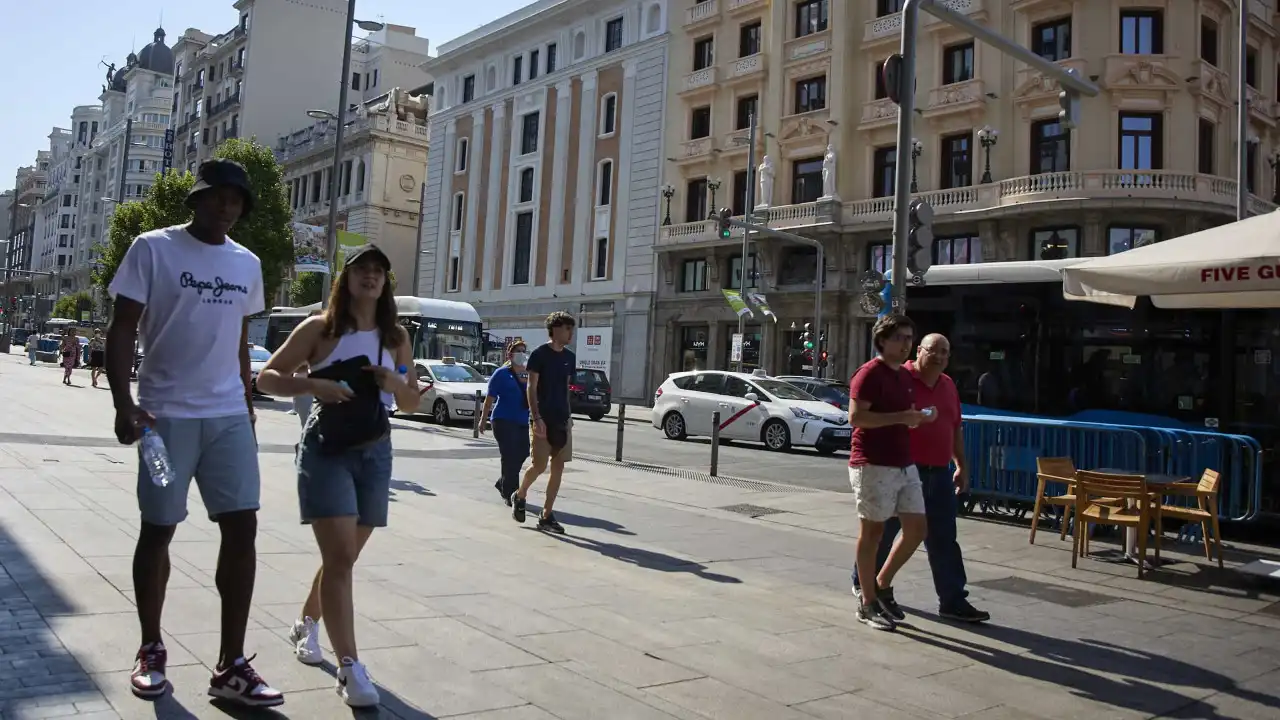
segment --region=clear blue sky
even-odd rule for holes
[[[53,126],[68,127],[72,106],[97,103],[106,69],[98,63],[103,58],[120,66],[131,48],[140,49],[150,41],[162,15],[169,45],[190,26],[215,34],[233,27],[239,19],[232,0],[68,0],[60,3],[3,0],[3,20],[0,24],[0,68],[0,97],[8,98],[9,108],[0,114],[0,190],[12,188],[17,167],[33,163],[37,150],[48,148],[47,136]],[[433,53],[436,46],[531,3],[533,0],[358,0],[356,17],[416,27],[418,35],[430,39]]]

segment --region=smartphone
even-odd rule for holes
[[[931,407],[924,408],[921,412],[926,417],[932,417],[935,412],[935,408],[931,406]]]

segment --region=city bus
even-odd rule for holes
[[[1280,442],[1280,362],[1280,310],[1168,310],[1155,307],[1143,297],[1134,309],[1064,299],[1061,270],[1082,259],[933,266],[925,276],[925,285],[907,289],[908,312],[917,325],[917,336],[939,331],[951,339],[952,353],[949,370],[966,404],[1009,412],[1117,423],[1209,429],[1252,436],[1274,457]],[[1265,511],[1280,512],[1280,470],[1272,463],[1264,490]]]
[[[396,301],[400,322],[408,331],[413,343],[415,359],[435,359],[451,356],[461,362],[478,362],[483,359],[482,320],[473,306],[465,302],[408,296],[396,296]],[[268,317],[265,344],[268,350],[274,352],[302,320],[321,311],[320,302],[307,306],[294,308],[282,307],[274,308]]]

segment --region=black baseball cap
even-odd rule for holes
[[[364,259],[380,264],[386,272],[391,270],[391,263],[387,255],[375,244],[369,243],[360,246],[354,249],[347,255],[344,263],[344,267],[352,266]]]
[[[232,187],[240,190],[244,199],[243,217],[253,210],[254,200],[247,172],[243,166],[235,161],[224,159],[211,159],[202,163],[197,172],[196,180],[186,199],[187,207],[193,207],[196,197],[201,193],[211,189],[222,187]]]

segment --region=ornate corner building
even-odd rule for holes
[[[569,311],[579,319],[578,345],[590,344],[620,400],[638,401],[647,398],[651,359],[649,340],[654,279],[653,245],[657,228],[666,84],[668,10],[666,0],[591,2],[584,0],[542,0],[439,47],[439,55],[423,67],[437,79],[421,240],[423,251],[419,294],[471,302],[484,319],[491,340],[521,337],[533,344],[546,341],[545,317],[555,310]]]
[[[673,370],[727,367],[737,319],[720,292],[743,287],[764,293],[779,320],[748,319],[743,361],[775,373],[800,372],[800,328],[812,320],[817,258],[815,249],[767,239],[753,241],[744,274],[741,235],[722,241],[708,214],[719,205],[746,214],[748,126],[751,114],[758,116],[756,203],[769,225],[823,241],[824,312],[834,376],[845,377],[866,357],[868,318],[857,305],[859,275],[870,267],[884,271],[889,261],[897,111],[880,81],[879,64],[899,47],[901,0],[848,3],[821,0],[674,0],[671,15],[662,225],[658,230],[652,385]],[[1101,94],[1084,100],[1080,129],[1066,132],[1059,124],[1056,82],[922,12],[917,78],[917,119],[910,171],[916,195],[935,207],[935,265],[1106,255],[1235,220],[1235,4],[1219,0],[945,0],[948,6],[1100,84]],[[1246,70],[1250,111],[1247,172],[1252,213],[1274,210],[1278,188],[1276,7],[1273,0],[1251,0]]]

